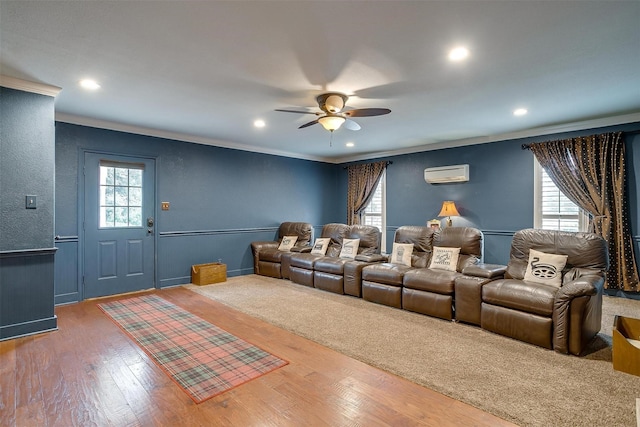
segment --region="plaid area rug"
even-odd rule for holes
[[[169,302],[155,295],[147,295],[113,302],[98,304],[98,307],[126,332],[196,403],[200,403],[230,389],[288,364],[288,362],[278,358],[248,343]]]

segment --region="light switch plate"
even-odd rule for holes
[[[34,195],[28,195],[27,194],[25,204],[26,202],[26,209],[36,209],[37,205],[37,197]]]
[[[161,202],[161,209],[166,211],[170,209],[170,202]]]

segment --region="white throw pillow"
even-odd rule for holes
[[[339,258],[354,259],[357,254],[359,245],[360,239],[343,239],[342,249],[339,255]]]
[[[298,238],[298,236],[284,236],[278,248],[279,251],[282,251],[289,252],[291,249],[295,244]]]
[[[331,238],[316,238],[315,242],[311,251],[311,254],[325,255],[331,240]]]
[[[438,269],[450,271],[456,272],[457,266],[460,250],[460,248],[444,247],[433,247],[433,251],[429,268],[432,269]]]
[[[414,244],[410,243],[408,244],[396,243],[394,242],[391,256],[390,261],[391,263],[405,265],[411,267],[411,259],[413,251]]]
[[[531,249],[529,252],[529,258],[527,268],[524,276],[524,280],[536,283],[551,285],[558,287],[562,287],[562,272],[566,264],[567,259],[567,255],[549,254]]]

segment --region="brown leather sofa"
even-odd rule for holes
[[[291,253],[277,250],[284,236],[299,236],[292,251],[304,250],[309,246],[313,233],[313,229],[311,224],[302,222],[283,222],[279,227],[277,241],[259,241],[250,243],[254,260],[254,273],[256,274],[278,278],[283,278],[281,266],[283,255]]]
[[[482,278],[482,267],[464,270],[465,277],[459,279],[456,285],[469,286],[472,273],[482,283],[479,297],[467,294],[464,302],[472,312],[479,307],[480,315],[480,325],[483,329],[563,353],[579,355],[601,328],[602,298],[605,276],[608,266],[608,249],[604,239],[592,233],[579,233],[533,229],[525,229],[515,233],[512,243],[509,263],[504,270],[504,279],[494,279]],[[566,264],[562,272],[561,287],[524,280],[529,260],[530,249],[549,254],[567,255]],[[533,257],[532,268],[550,268],[544,265],[535,266]],[[472,316],[470,323],[477,319]]]
[[[455,279],[462,276],[463,269],[479,262],[483,255],[483,236],[480,230],[469,227],[448,227],[436,233],[429,227],[419,226],[406,226],[398,228],[394,239],[395,243],[414,243],[411,266],[389,263],[375,264],[364,268],[362,274],[363,298],[366,300],[450,320],[454,318]],[[429,267],[434,246],[440,247],[461,248],[455,271],[427,268]]]
[[[385,259],[380,253],[380,232],[376,227],[364,225],[356,225],[350,226],[338,223],[331,223],[324,226],[320,237],[331,238],[329,246],[325,255],[306,253],[292,253],[289,257],[289,279],[295,283],[341,294],[344,294],[344,278],[345,266],[350,263],[365,266],[360,263],[379,261]],[[356,257],[358,261],[339,258],[344,239],[361,239]],[[355,286],[350,283],[350,287]]]

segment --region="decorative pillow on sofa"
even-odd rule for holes
[[[411,243],[407,244],[398,243],[394,242],[391,257],[389,261],[390,263],[405,265],[411,267],[411,260],[413,249],[414,244]]]
[[[295,244],[298,238],[298,236],[284,236],[278,248],[279,251],[282,251],[289,252],[291,249]]]
[[[456,272],[457,266],[460,250],[460,248],[444,247],[433,247],[433,251],[429,268],[432,269],[438,269],[450,271]]]
[[[531,249],[529,252],[529,259],[523,280],[537,283],[551,285],[558,287],[562,287],[562,272],[566,264],[567,259],[567,255],[549,254]]]
[[[343,239],[342,249],[340,253],[339,258],[354,259],[357,254],[359,245],[360,239]]]
[[[331,238],[316,238],[315,242],[311,251],[311,254],[325,255],[331,240]]]

